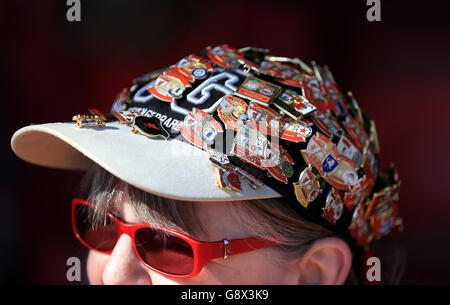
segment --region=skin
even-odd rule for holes
[[[316,241],[302,259],[281,262],[275,251],[269,248],[253,251],[232,256],[226,259],[214,259],[204,266],[201,272],[193,278],[181,279],[164,276],[147,268],[139,261],[134,252],[131,239],[128,235],[122,234],[111,254],[104,254],[90,250],[87,263],[87,271],[90,284],[162,284],[166,285],[211,284],[342,284],[347,277],[351,266],[351,253],[349,248],[342,240],[335,238],[327,238]],[[200,233],[196,238],[203,241],[217,241],[225,239],[234,239],[250,237],[248,233],[239,224],[230,212],[229,207],[224,201],[216,203],[197,203],[199,216],[208,233]],[[143,223],[130,204],[125,201],[121,204],[120,217],[127,223]]]

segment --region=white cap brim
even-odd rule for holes
[[[160,196],[178,200],[197,201],[221,201],[258,199],[282,197],[279,193],[264,185],[254,189],[245,181],[241,181],[242,191],[236,191],[220,188],[215,183],[218,177],[216,170],[209,161],[209,154],[205,151],[183,142],[175,139],[166,140],[149,138],[138,134],[132,134],[130,126],[114,123],[107,123],[105,128],[87,126],[83,128],[77,128],[74,123],[52,123],[28,126],[16,131],[11,140],[12,149],[21,159],[34,164],[54,168],[74,170],[87,170],[94,162],[118,178],[144,191]]]

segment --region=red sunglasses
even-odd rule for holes
[[[139,260],[150,269],[164,275],[179,278],[188,278],[196,276],[211,259],[221,258],[225,259],[229,256],[278,245],[273,242],[256,238],[250,238],[209,242],[199,241],[185,234],[169,229],[155,227],[148,224],[132,224],[124,223],[108,212],[104,225],[92,225],[90,218],[94,213],[95,205],[84,200],[75,198],[72,202],[72,227],[76,236],[87,248],[108,254],[112,252],[118,239],[125,233],[131,237],[135,253]]]

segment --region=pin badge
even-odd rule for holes
[[[328,96],[328,105],[330,109],[337,116],[343,116],[347,114],[347,109],[343,95],[339,91],[338,87],[333,75],[330,70],[328,66],[318,67],[324,83],[324,89]]]
[[[298,70],[287,63],[283,63],[274,61],[263,60],[260,64],[261,69],[264,74],[277,78],[282,79],[290,79],[294,77],[295,75],[299,73],[299,71]]]
[[[345,120],[341,122],[343,126],[351,138],[354,140],[355,144],[359,150],[362,150],[367,140],[369,140],[369,137],[360,123],[354,118],[349,113],[345,118]]]
[[[136,110],[126,110],[124,111],[113,111],[112,114],[119,120],[119,124],[124,124],[129,125],[133,123],[135,117],[143,115],[138,111]]]
[[[262,105],[268,107],[273,100],[277,97],[282,90],[281,87],[266,81],[257,78],[252,76],[248,76],[244,81],[238,89],[236,90],[235,95]]]
[[[358,148],[354,145],[352,141],[346,134],[342,134],[337,145],[338,152],[342,155],[343,155],[354,161],[357,166],[360,167],[362,163],[362,154]]]
[[[94,127],[98,127],[102,128],[105,127],[105,120],[102,116],[94,115],[81,115],[79,114],[72,117],[72,121],[76,121],[76,125],[74,125],[78,128],[83,128],[85,123],[94,122],[96,123],[90,126]]]
[[[329,137],[336,136],[340,136],[342,132],[342,128],[341,126],[335,117],[327,110],[326,111],[319,109],[318,109],[311,115],[311,119],[322,132]]]
[[[280,120],[282,124],[282,130],[280,134],[280,138],[295,143],[306,142],[307,138],[312,135],[312,128],[307,124],[302,121],[295,121],[291,119],[287,118],[281,118]]]
[[[238,122],[247,120],[247,111],[248,105],[245,101],[238,97],[231,95],[227,95],[223,97],[219,107],[217,111],[219,117],[224,124],[227,129],[232,129],[236,131],[238,130]]]
[[[180,124],[179,129],[184,138],[193,145],[203,149],[206,149],[208,145],[212,145],[217,134],[223,132],[223,130],[219,122],[215,120],[212,116],[205,112],[197,108],[193,108],[192,112],[185,116],[184,122]]]
[[[237,191],[241,191],[242,190],[239,176],[232,165],[229,161],[228,157],[224,154],[214,151],[210,149],[209,152],[210,156],[209,160],[216,169],[218,173],[218,179],[216,182],[217,185],[222,188],[226,188]]]
[[[203,79],[207,77],[208,73],[212,72],[213,68],[211,64],[205,59],[196,55],[192,54],[180,60],[177,64],[170,67],[171,71],[181,74],[187,80],[191,83],[198,79]]]
[[[325,206],[322,210],[323,212],[322,217],[326,219],[329,223],[334,224],[342,217],[344,210],[344,206],[342,201],[342,197],[336,189],[332,188],[329,192],[326,198],[325,205]]]
[[[390,206],[384,206],[374,214],[370,221],[372,232],[376,239],[379,239],[384,236],[389,234],[393,230],[397,227],[402,227],[402,221],[398,214],[397,204],[391,202]]]
[[[314,105],[310,103],[307,99],[299,94],[295,91],[290,89],[286,89],[277,99],[273,101],[273,105],[278,108],[281,114],[285,114],[294,119],[297,120],[311,113],[317,109]]]
[[[177,99],[181,98],[183,93],[187,87],[191,87],[189,81],[185,79],[183,75],[179,73],[171,71],[165,71],[157,77],[152,86],[151,85],[148,89],[151,94],[158,99],[167,102],[173,102]]]
[[[271,108],[260,105],[250,101],[247,112],[248,119],[246,123],[251,127],[261,132],[266,135],[275,136],[279,136],[282,125],[280,121],[281,115],[277,112]]]
[[[358,179],[357,168],[356,164],[350,159],[342,155],[340,155],[335,144],[330,141],[332,140],[320,133],[316,133],[308,142],[306,150],[301,150],[304,159],[307,164],[311,164],[314,168],[318,170],[321,176],[334,187],[340,190],[349,191],[352,185],[356,183]]]
[[[314,201],[320,194],[321,186],[319,180],[319,176],[314,173],[311,165],[309,165],[300,173],[298,181],[294,183],[294,191],[297,199],[301,205],[305,208],[307,208],[310,202]]]
[[[123,111],[127,109],[129,105],[130,102],[129,97],[129,90],[128,88],[124,88],[116,97],[111,108],[111,112],[116,111]]]
[[[235,171],[239,173],[238,174],[247,179],[250,186],[254,189],[256,189],[264,184],[261,180],[257,178],[253,175],[251,174],[247,171],[241,168],[237,167],[235,167]]]
[[[373,187],[373,180],[365,175],[361,178],[354,184],[349,192],[345,192],[343,200],[344,200],[345,205],[348,210],[352,211],[356,205],[360,204],[371,194]]]
[[[269,167],[279,166],[280,162],[278,146],[272,145],[262,133],[245,124],[241,124],[233,141],[231,152],[245,162],[249,163],[263,170]]]
[[[286,150],[285,150],[281,147],[279,147],[280,157],[280,162],[278,166],[265,168],[271,176],[277,180],[281,182],[286,184],[288,183],[288,179],[292,177],[294,173],[294,167],[295,163],[293,159]]]
[[[160,120],[158,118],[151,116],[150,117],[144,116],[136,116],[133,120],[132,128],[132,132],[140,134],[153,139],[157,138],[161,138],[166,140],[171,136],[164,128],[161,124]]]
[[[213,48],[209,47],[207,49],[207,54],[210,60],[214,63],[224,68],[231,69],[238,68],[240,64],[238,60],[243,57],[238,51],[238,50],[229,46],[225,44],[226,45],[217,46]]]
[[[365,204],[360,204],[356,206],[355,211],[353,211],[351,223],[349,227],[350,234],[356,241],[358,245],[364,247],[368,245],[373,239],[373,235],[370,230],[370,226],[367,220],[364,216],[364,210]]]

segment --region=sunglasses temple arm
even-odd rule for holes
[[[277,243],[266,240],[255,238],[249,238],[245,239],[239,239],[228,241],[228,245],[224,245],[224,254],[225,259],[227,256],[234,255],[251,251],[265,248],[270,247],[277,245]]]

